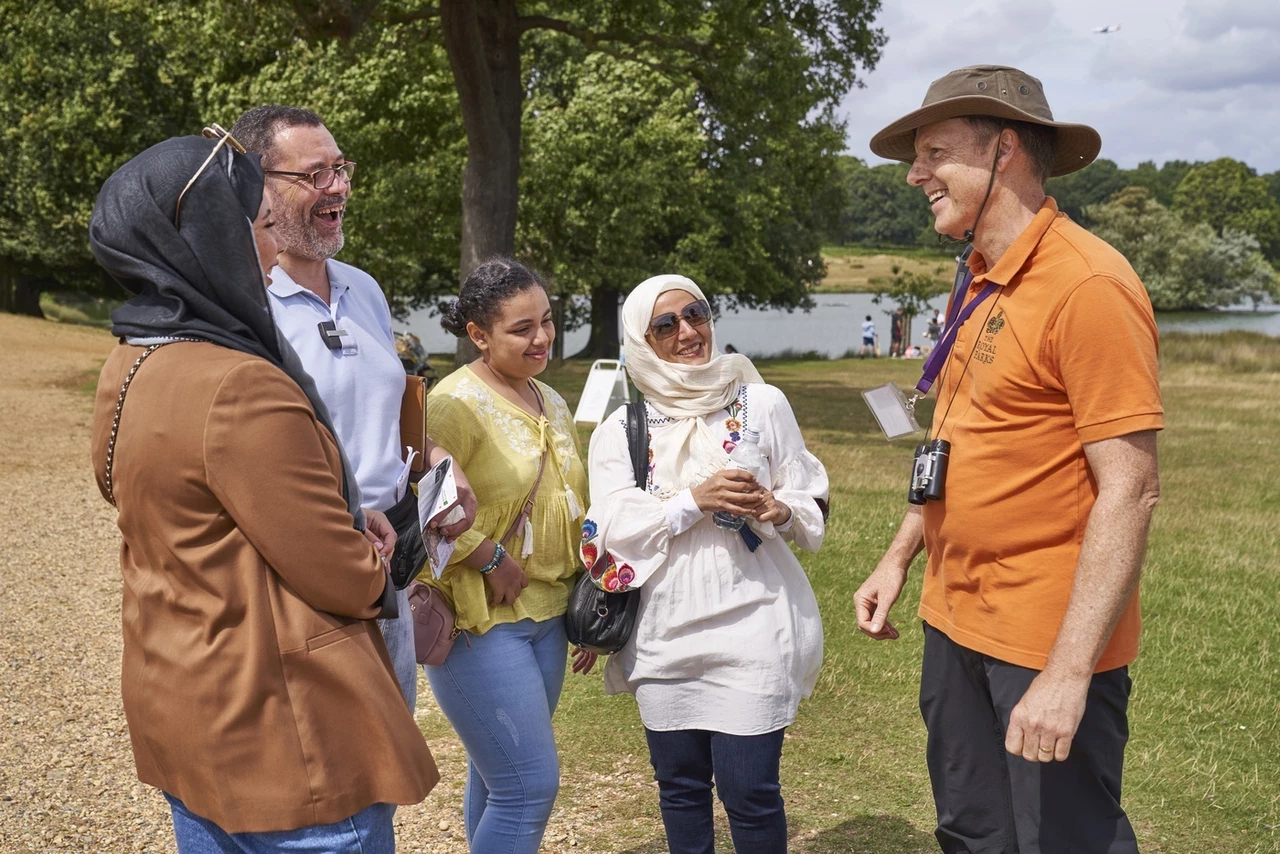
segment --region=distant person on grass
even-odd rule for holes
[[[897,307],[891,316],[891,342],[889,352],[889,357],[904,357],[903,341],[905,322],[905,315],[902,307]]]
[[[876,346],[876,334],[875,325],[871,315],[866,315],[862,327],[862,345],[859,352],[859,357],[864,358],[869,355],[874,357],[879,355]]]
[[[314,381],[348,457],[366,505],[389,515],[404,546],[410,543],[408,528],[418,524],[415,492],[397,483],[403,467],[399,414],[405,387],[405,371],[396,351],[388,303],[376,281],[358,268],[333,259],[344,246],[344,223],[356,163],[348,161],[317,113],[296,107],[268,105],[246,111],[231,130],[250,152],[260,153],[265,174],[265,194],[272,208],[280,254],[268,288],[274,318]],[[400,590],[397,618],[378,621],[409,709],[415,709],[417,678],[412,615],[406,590]],[[441,531],[452,539],[471,527],[477,503],[461,468],[453,469],[466,517]],[[430,442],[423,450],[432,466],[449,453]]]
[[[385,515],[363,508],[351,472],[314,383],[273,323],[266,288],[277,251],[258,158],[225,136],[218,141],[189,136],[157,144],[121,167],[101,189],[89,228],[90,245],[100,265],[134,297],[113,313],[113,334],[122,338],[101,371],[94,414],[92,453],[99,489],[120,512],[123,638],[121,690],[139,780],[162,789],[170,805],[179,852],[388,852],[394,850],[393,805],[420,802],[439,778],[429,751],[399,691],[386,646],[372,618],[393,614],[397,600],[383,561],[396,540]]]
[[[932,318],[929,321],[924,336],[928,340],[937,342],[942,334],[943,328],[943,324],[939,311],[935,310]]]
[[[1153,310],[1142,283],[1122,255],[1061,214],[1043,189],[1046,178],[1080,170],[1096,157],[1102,141],[1091,127],[1054,121],[1038,80],[1012,68],[985,66],[955,71],[932,83],[922,107],[885,128],[870,141],[875,154],[912,164],[906,180],[928,196],[938,233],[972,242],[971,284],[952,298],[976,307],[966,321],[962,312],[940,343],[945,355],[931,436],[951,443],[944,497],[910,508],[889,550],[855,596],[858,627],[876,640],[899,637],[887,618],[906,581],[908,566],[923,547],[928,555],[919,614],[925,623],[920,705],[928,733],[927,758],[938,815],[937,840],[946,853],[1129,854],[1138,851],[1134,831],[1120,803],[1130,681],[1126,667],[1137,655],[1140,621],[1137,589],[1151,515],[1158,496],[1156,433],[1163,425]]]

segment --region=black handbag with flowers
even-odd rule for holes
[[[576,647],[602,655],[615,653],[627,643],[634,629],[639,603],[640,590],[628,589],[618,592],[610,592],[599,585],[598,579],[605,577],[613,560],[603,548],[592,564],[579,578],[570,595],[565,618],[568,641]],[[626,430],[636,486],[643,490],[647,487],[649,443],[646,413],[644,403],[629,403],[626,408]]]

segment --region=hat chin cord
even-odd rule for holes
[[[990,198],[994,186],[994,182],[1000,154],[999,136],[1005,128],[1003,122],[997,134],[997,145],[991,168],[988,186],[977,215],[971,228],[964,232],[962,239],[958,240],[939,233],[938,244],[951,243],[965,243],[972,244],[976,230]]]

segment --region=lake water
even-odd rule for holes
[[[891,303],[873,304],[871,294],[819,294],[814,297],[816,305],[811,311],[754,310],[724,311],[716,322],[717,339],[721,345],[732,344],[742,352],[755,356],[772,356],[787,351],[799,352],[816,351],[834,359],[861,345],[861,322],[867,314],[871,314],[880,338],[882,353],[888,350]],[[1159,329],[1210,332],[1249,330],[1280,337],[1280,310],[1265,311],[1228,311],[1156,314]],[[420,336],[429,353],[453,352],[455,339],[440,328],[437,316],[426,310],[411,313],[406,323],[393,323],[395,329],[407,329]],[[567,332],[564,352],[570,356],[586,345],[590,330],[584,327]],[[922,346],[931,343],[923,338],[931,312],[913,319],[911,343]],[[932,304],[932,308],[945,309],[946,296],[942,295]]]

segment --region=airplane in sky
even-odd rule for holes
[[[1116,24],[1112,25],[1108,25],[1100,27],[1096,27],[1092,29],[1092,32],[1096,34],[1103,34],[1114,33],[1120,31],[1122,25]]]

